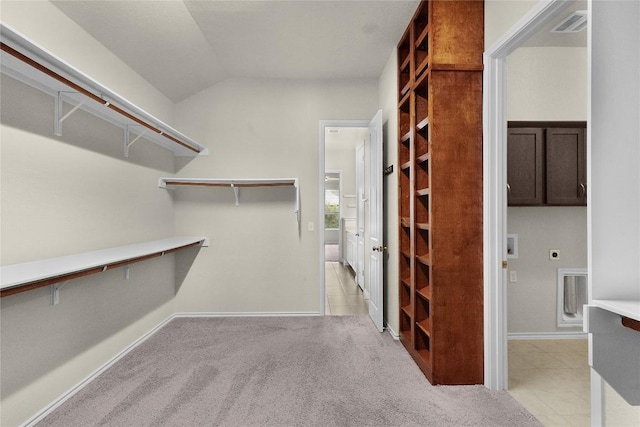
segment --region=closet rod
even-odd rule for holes
[[[234,182],[230,181],[225,183],[199,182],[187,182],[166,180],[165,183],[166,186],[200,186],[223,187],[228,187],[232,186],[239,187],[257,187],[280,186],[295,186],[295,184],[291,182],[285,183],[242,183]]]
[[[161,130],[136,117],[117,106],[112,104],[99,96],[94,94],[59,74],[14,49],[0,41],[0,46],[1,50],[11,55],[41,72],[70,87],[78,92],[103,105],[158,134],[188,149],[197,153],[202,151],[181,141],[174,137],[165,133]]]

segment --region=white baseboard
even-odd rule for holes
[[[536,333],[523,332],[521,333],[508,333],[508,340],[547,340],[570,339],[587,339],[588,334],[583,332],[558,332]]]
[[[175,317],[293,317],[316,316],[321,316],[325,314],[315,311],[313,312],[179,312],[172,315]]]
[[[22,424],[22,427],[30,427],[35,425],[73,396],[86,386],[97,377],[130,352],[149,338],[173,319],[176,315],[171,315],[132,343],[74,386],[68,390],[55,400]]]
[[[387,330],[394,340],[399,340],[399,334],[387,323],[386,322],[385,326]]]

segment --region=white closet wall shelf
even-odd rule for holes
[[[13,30],[4,24],[0,23],[1,48],[0,61],[2,73],[53,96],[55,103],[54,133],[59,136],[62,134],[62,123],[73,113],[80,108],[104,120],[120,127],[124,130],[124,154],[128,157],[129,147],[141,137],[173,152],[175,156],[195,156],[208,154],[207,148],[199,144],[107,88]],[[63,115],[63,101],[73,106],[70,111]]]
[[[297,220],[300,223],[300,188],[298,178],[253,179],[225,179],[203,178],[175,178],[163,177],[159,179],[159,188],[174,189],[187,186],[204,187],[228,187],[233,189],[235,198],[235,205],[239,207],[239,188],[246,187],[286,187],[290,186],[295,188],[296,196],[294,213],[296,214]]]
[[[173,237],[164,239],[106,249],[23,263],[4,266],[0,266],[0,298],[43,287],[52,285],[52,302],[57,302],[57,292],[64,283],[70,280],[102,272],[119,267],[127,267],[131,264],[162,256],[166,254],[196,246],[208,246],[208,240],[204,237]]]

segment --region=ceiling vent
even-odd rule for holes
[[[557,33],[576,33],[584,29],[587,25],[587,10],[579,10],[573,12],[564,19],[550,31],[552,32]]]

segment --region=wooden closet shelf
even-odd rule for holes
[[[400,68],[401,70],[407,68],[409,66],[410,60],[411,59],[410,56],[407,56],[402,62],[400,66]]]
[[[406,133],[400,138],[401,142],[406,143],[408,143],[410,140],[411,136],[411,132],[410,131]]]
[[[410,169],[411,165],[411,161],[409,161],[401,165],[401,170],[406,170]]]
[[[416,190],[416,195],[419,196],[428,196],[430,192],[429,188],[422,188],[424,189],[420,189]]]
[[[415,227],[418,229],[422,230],[426,230],[426,231],[430,230],[430,224],[428,223],[415,223]]]
[[[403,227],[408,228],[411,226],[411,222],[410,218],[406,217],[401,217],[401,224]]]
[[[429,290],[428,287],[424,287],[426,288],[423,288],[416,290],[416,294],[423,299],[428,302],[430,302],[431,295]]]
[[[429,153],[425,153],[417,157],[416,158],[416,163],[420,164],[423,163],[427,162],[429,158]]]
[[[405,250],[401,250],[400,252],[405,258],[409,259],[411,258],[411,254],[410,252]]]
[[[420,34],[416,36],[415,45],[417,47],[419,47],[427,36],[430,31],[430,24],[427,24]]]
[[[111,269],[128,265],[164,255],[173,252],[195,246],[207,246],[207,239],[203,237],[176,237],[83,253],[0,267],[0,297],[3,297],[102,272]]]
[[[53,96],[56,100],[54,133],[59,136],[62,134],[62,122],[78,108],[82,109],[104,120],[123,128],[125,132],[125,156],[127,156],[129,147],[140,137],[172,151],[175,156],[192,156],[209,154],[207,148],[199,144],[107,88],[3,24],[0,24],[0,34],[2,38],[0,60],[2,73]],[[69,113],[63,116],[63,101],[73,106]],[[130,140],[132,134],[138,136]]]
[[[416,260],[422,264],[428,266],[430,266],[431,262],[431,259],[428,253],[427,255],[417,256],[416,255]]]
[[[427,117],[426,117],[420,121],[416,124],[416,128],[419,130],[421,130],[427,126],[429,122],[429,118]]]
[[[428,337],[430,337],[431,334],[430,329],[430,324],[429,319],[426,319],[420,322],[416,322],[416,325],[422,333]]]
[[[403,97],[407,94],[408,94],[411,87],[411,83],[409,82],[403,86],[400,91],[400,95]]]
[[[402,307],[402,311],[407,317],[411,318],[411,308],[409,304],[408,306],[406,306]]]
[[[401,281],[401,282],[405,287],[409,288],[411,287],[410,283],[410,279],[406,278],[402,278]]]

